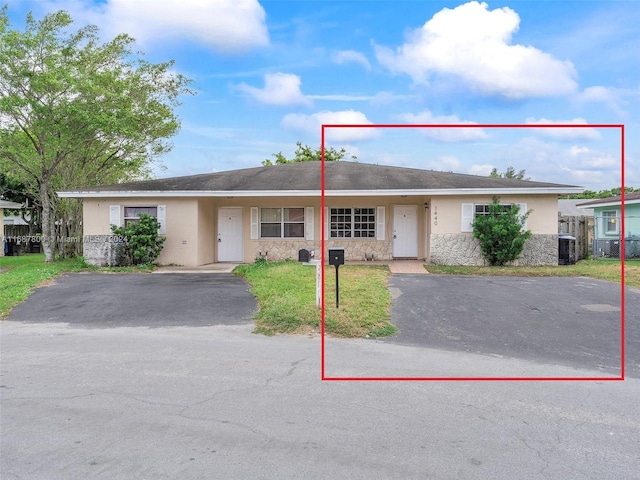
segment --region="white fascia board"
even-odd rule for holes
[[[321,194],[320,190],[314,191],[292,191],[270,190],[268,191],[99,191],[65,191],[57,192],[59,197],[64,198],[121,198],[164,197],[260,197],[299,196],[318,196]]]
[[[360,190],[325,190],[325,196],[332,197],[387,196],[448,196],[471,195],[515,195],[560,194],[580,193],[584,190],[580,187],[541,187],[539,188],[507,188],[499,189],[477,188],[445,189]],[[132,198],[155,197],[317,197],[321,195],[321,190],[269,190],[265,191],[99,191],[62,191],[57,193],[60,198],[119,198],[123,197]]]

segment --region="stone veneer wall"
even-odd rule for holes
[[[481,266],[486,264],[481,252],[479,241],[469,234],[431,234],[430,241],[431,263],[441,265],[462,265]],[[524,250],[520,258],[511,265],[558,265],[558,236],[554,234],[538,234],[531,237],[526,241]]]
[[[267,259],[274,261],[288,259],[298,260],[298,250],[305,248],[313,248],[315,251],[315,258],[319,260],[321,245],[319,241],[292,240],[276,239],[270,240],[262,239],[258,241],[253,241],[254,258],[261,256],[267,255]],[[325,242],[326,249],[338,247],[345,249],[345,260],[350,261],[358,261],[365,260],[365,255],[369,256],[373,254],[375,260],[388,260],[392,258],[391,241],[365,240],[361,241],[349,239],[347,240],[329,240]]]
[[[92,265],[101,266],[116,265],[116,243],[113,235],[89,235],[84,237],[83,242],[83,256],[86,262]]]

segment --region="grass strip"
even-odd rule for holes
[[[257,297],[260,309],[256,315],[256,326],[255,333],[270,335],[281,333],[297,334],[318,331],[320,327],[321,312],[315,305],[315,268],[292,261],[274,262],[258,262],[235,268],[234,273],[243,277],[250,283],[252,293]],[[391,296],[387,288],[387,283],[390,273],[386,266],[354,266],[340,267],[340,307],[335,309],[335,275],[332,267],[325,272],[325,331],[329,334],[342,337],[377,337],[390,335],[396,332],[396,328],[390,323],[389,308],[391,304]]]
[[[460,266],[426,265],[428,272],[435,274],[469,275],[538,277],[550,276],[561,277],[574,277],[581,276],[621,283],[621,262],[617,260],[610,260],[601,259],[597,260],[582,260],[573,265],[557,266],[505,266],[501,267],[481,266]],[[635,288],[640,288],[640,260],[626,260],[625,265],[625,285]]]

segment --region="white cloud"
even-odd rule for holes
[[[368,59],[360,52],[353,50],[344,50],[336,53],[333,57],[333,61],[338,64],[350,63],[354,63],[358,64],[362,66],[367,70],[371,70],[371,65]]]
[[[621,169],[621,160],[608,153],[593,151],[586,147],[573,146],[566,151],[568,156],[572,161],[574,165],[580,169],[586,170]]]
[[[473,1],[451,9],[445,8],[436,14],[420,28],[413,31],[408,35],[407,42],[394,51],[389,48],[375,45],[376,56],[379,62],[393,72],[409,74],[416,84],[427,84],[432,77],[444,75],[457,77],[474,90],[484,94],[496,94],[515,99],[534,96],[550,96],[563,95],[574,92],[578,87],[576,80],[576,70],[570,62],[557,60],[549,54],[531,46],[511,44],[512,36],[518,30],[520,19],[516,12],[507,7],[490,11],[487,4]]]
[[[582,155],[589,152],[589,149],[585,147],[572,146],[569,150],[569,155],[574,158]]]
[[[301,83],[300,77],[294,74],[276,73],[274,74],[265,74],[265,86],[261,88],[252,87],[244,83],[236,86],[236,89],[246,93],[253,98],[261,103],[272,105],[292,105],[296,104],[307,105],[311,105],[312,101],[302,93],[300,89]]]
[[[157,44],[161,45],[169,39],[183,39],[196,42],[222,53],[236,53],[269,45],[269,35],[266,23],[266,13],[257,0],[217,0],[213,1],[193,0],[170,1],[136,0],[110,0],[89,6],[87,2],[76,0],[67,0],[62,2],[48,2],[57,10],[64,8],[70,12],[75,21],[85,22],[100,25],[104,34],[111,36],[124,32],[134,37],[141,44],[146,46]]]
[[[485,139],[489,137],[482,128],[476,127],[468,128],[460,127],[438,128],[430,128],[426,127],[420,129],[421,133],[430,138],[445,142],[457,142]],[[396,116],[401,120],[411,124],[432,124],[475,125],[476,122],[460,120],[456,115],[440,116],[435,116],[429,111],[425,111],[417,114],[406,113]]]
[[[487,164],[473,164],[469,169],[469,174],[483,176],[488,176],[492,171],[494,167],[494,166]]]
[[[559,139],[573,140],[580,139],[596,140],[601,138],[601,134],[596,129],[587,127],[572,128],[570,127],[547,127],[543,128],[532,128],[536,133],[542,136]],[[587,125],[587,121],[582,118],[575,118],[571,120],[551,120],[544,118],[537,119],[528,117],[524,123],[532,125]]]
[[[590,103],[601,103],[607,106],[610,110],[619,115],[622,116],[626,113],[622,107],[624,94],[633,94],[633,91],[620,91],[622,90],[601,86],[591,86],[593,87],[588,87],[574,97],[574,101],[581,104]],[[636,96],[640,95],[640,90],[635,91]]]
[[[461,172],[463,169],[463,164],[456,156],[446,155],[434,160],[429,160],[425,163],[419,165],[419,168],[431,169],[432,170],[450,172]]]
[[[329,124],[362,125],[369,125],[374,124],[362,112],[351,110],[343,111],[323,111],[309,115],[303,114],[289,114],[284,117],[281,122],[283,127],[289,130],[314,134],[320,137],[321,133],[321,126]],[[344,127],[338,127],[334,128],[325,128],[326,140],[336,142],[343,142],[363,140],[373,138],[380,135],[379,129],[363,127],[356,127],[352,128]]]

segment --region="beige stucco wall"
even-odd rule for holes
[[[164,198],[132,199],[122,198],[100,199],[84,199],[84,235],[109,235],[109,205],[144,206],[166,205],[166,241],[158,263],[194,266],[217,262],[217,210],[222,207],[241,207],[243,215],[243,262],[251,262],[262,253],[269,251],[270,259],[291,258],[297,259],[297,251],[302,248],[315,248],[316,257],[320,258],[321,236],[325,230],[321,222],[321,201],[320,197],[256,198],[232,197],[224,198],[211,197],[207,198]],[[392,257],[393,222],[394,205],[415,205],[418,219],[418,258],[430,260],[429,240],[432,235],[459,234],[461,222],[461,203],[491,203],[491,196],[437,197],[418,196],[414,197],[391,196],[387,197],[325,197],[325,207],[385,207],[385,240],[367,239],[328,239],[326,247],[341,246],[345,248],[347,259],[363,260],[365,254],[375,253],[376,258],[383,259]],[[314,239],[250,239],[251,229],[251,207],[314,207]],[[557,230],[557,196],[505,196],[500,199],[504,202],[527,203],[527,208],[532,211],[528,220],[528,228],[535,234],[555,234]]]
[[[443,196],[441,197],[432,197],[430,210],[431,214],[431,234],[452,234],[461,232],[462,213],[461,203],[487,204],[492,202],[492,196]],[[528,196],[506,195],[499,198],[502,203],[526,203],[530,214],[527,221],[527,228],[534,234],[557,234],[557,195],[544,195]]]
[[[83,202],[83,233],[86,241],[87,236],[111,234],[109,219],[109,205],[132,206],[149,206],[166,205],[166,228],[167,234],[162,253],[158,259],[158,263],[191,266],[199,265],[199,258],[205,258],[205,254],[200,254],[198,247],[199,240],[198,233],[198,198],[153,198],[131,199],[123,198],[93,199],[85,198]]]
[[[203,265],[215,262],[215,234],[216,228],[215,224],[216,216],[214,198],[203,198],[198,200],[198,224],[197,265]]]

